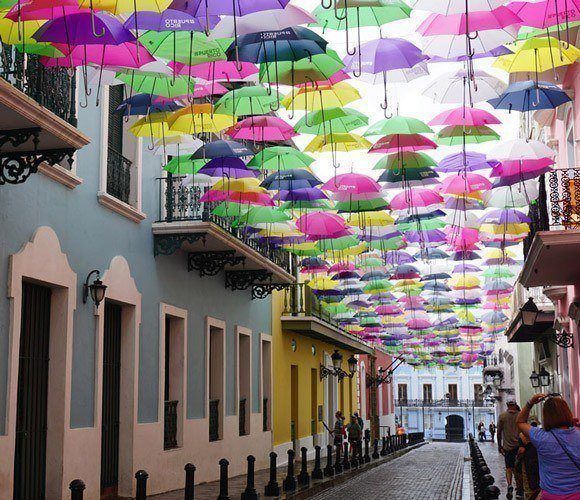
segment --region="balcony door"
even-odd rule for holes
[[[433,395],[432,390],[432,384],[423,384],[423,398],[424,402],[431,402],[432,400]]]
[[[15,454],[14,459],[14,500],[41,500],[45,499],[48,395],[49,365],[50,328],[51,291],[49,287],[22,282],[22,314],[19,359]]]
[[[120,398],[121,358],[122,309],[119,305],[106,300],[105,305],[103,351],[103,376],[102,409],[101,452],[101,496],[115,496],[117,492],[119,476],[119,432]]]

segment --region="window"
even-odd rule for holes
[[[573,112],[571,111],[569,112],[567,121],[566,126],[566,138],[567,160],[567,166],[572,169],[576,167],[576,162],[575,158],[576,154],[575,147],[574,128],[573,119]]]
[[[406,402],[408,398],[407,388],[407,384],[398,384],[398,400],[401,402]]]
[[[237,330],[238,347],[237,351],[238,355],[238,407],[239,435],[244,436],[250,434],[251,394],[251,332],[244,328],[238,327]]]
[[[223,426],[225,402],[224,394],[225,390],[224,383],[224,361],[225,349],[224,338],[225,324],[213,319],[212,324],[208,324],[208,347],[207,358],[209,377],[208,397],[209,427],[209,441],[216,441],[222,439],[223,435]]]
[[[130,205],[131,183],[131,174],[132,162],[123,156],[124,130],[124,117],[122,113],[117,113],[116,110],[123,100],[124,96],[124,85],[109,86],[108,134],[107,165],[107,193],[124,202]]]
[[[271,344],[270,337],[266,338],[264,334],[262,334],[261,347],[261,366],[262,388],[261,396],[262,400],[262,428],[263,432],[269,431],[271,427],[271,421],[270,417],[271,413],[270,409],[271,405]]]
[[[432,384],[423,384],[423,400],[427,402],[433,401],[432,400]]]
[[[481,402],[483,399],[483,389],[481,384],[474,384],[474,400],[477,402]]]
[[[458,399],[458,391],[457,384],[448,384],[448,390],[449,400],[452,401],[457,401]]]

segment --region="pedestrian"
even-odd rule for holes
[[[485,441],[486,438],[485,433],[485,425],[481,420],[480,423],[478,425],[478,429],[479,441],[481,442]]]
[[[539,470],[537,450],[528,438],[520,431],[520,452],[519,457],[522,476],[524,489],[524,496],[525,500],[536,500],[540,496]],[[532,426],[537,426],[537,422],[532,422]]]
[[[520,431],[528,438],[537,450],[541,493],[541,500],[580,500],[580,429],[574,426],[574,418],[566,401],[558,394],[535,394],[526,404],[517,417],[517,424]],[[529,414],[534,405],[543,401],[542,418],[542,428],[533,426],[528,423]]]
[[[358,417],[355,414],[351,416],[350,422],[347,426],[348,441],[352,452],[352,458],[358,457],[360,460],[362,457],[362,449],[361,445],[362,441],[362,430],[360,426]]]
[[[344,426],[344,417],[341,411],[337,411],[335,414],[335,422],[334,427],[332,433],[335,447],[338,445],[342,446],[343,438],[346,434]]]
[[[514,477],[514,472],[515,462],[518,450],[518,438],[519,433],[516,421],[519,411],[519,407],[514,399],[507,400],[507,411],[500,414],[497,427],[497,436],[498,450],[504,457],[506,473],[506,479],[508,487],[506,498],[513,499],[513,488],[512,484]],[[515,477],[516,487],[520,486],[518,493],[520,497],[524,493],[521,484],[521,474]]]
[[[489,425],[489,430],[491,438],[491,442],[494,442],[494,439],[496,431],[496,426],[494,422],[492,421]]]
[[[358,412],[355,412],[354,415],[356,418],[361,429],[362,432],[364,428],[364,420],[360,417]]]

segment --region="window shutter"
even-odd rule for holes
[[[115,113],[115,111],[122,102],[124,97],[124,84],[112,86],[109,87],[109,103],[108,126],[108,147],[112,149],[119,154],[123,153],[123,113]]]

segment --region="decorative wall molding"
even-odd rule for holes
[[[139,223],[146,218],[146,214],[140,211],[128,204],[118,199],[103,191],[98,191],[97,197],[100,204],[113,211],[123,216],[136,223]]]

